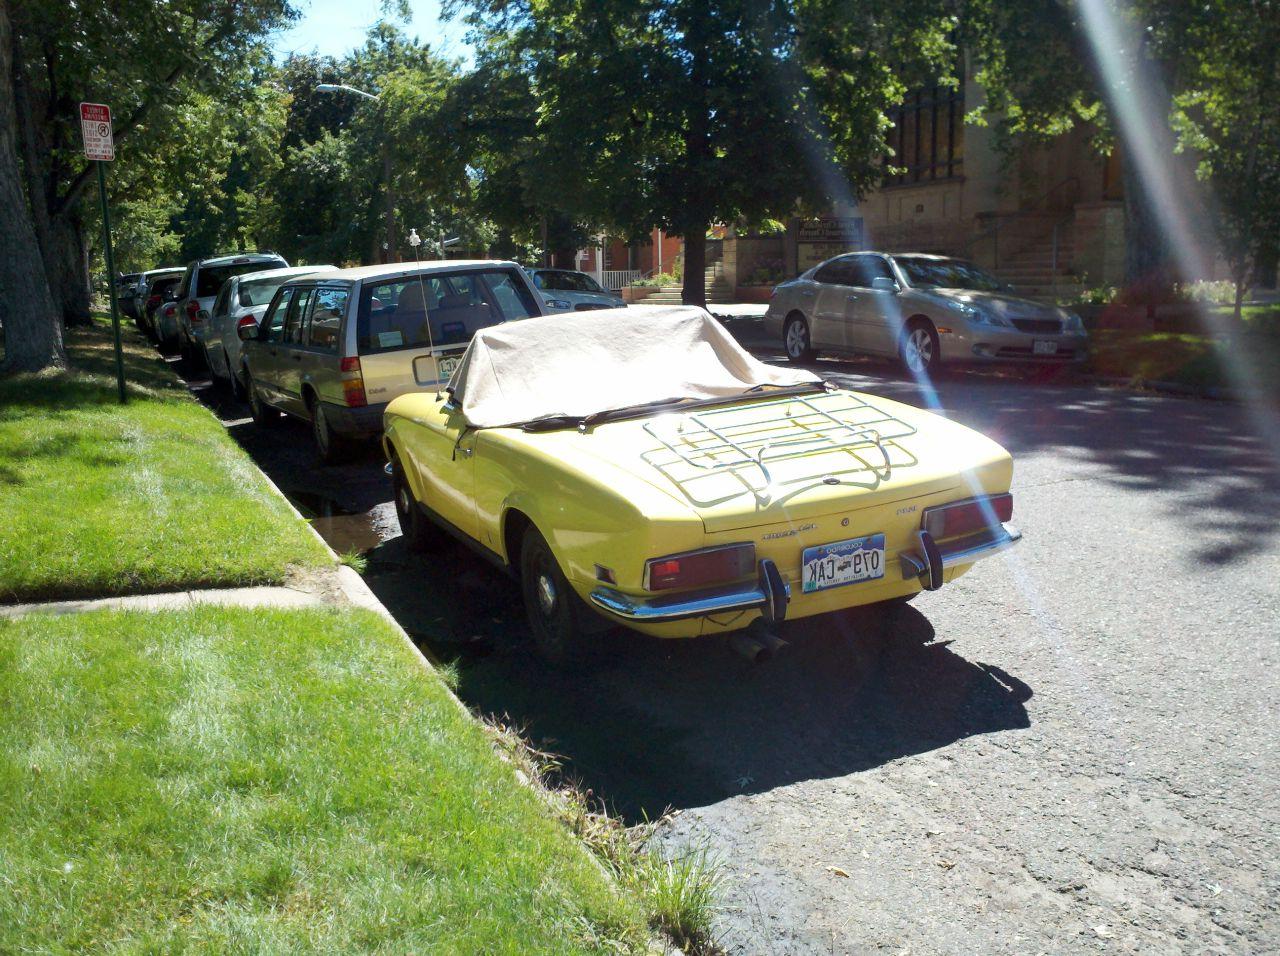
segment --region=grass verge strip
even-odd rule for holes
[[[348,610],[273,611],[205,608],[156,614],[104,612],[59,617],[39,615],[0,624],[0,709],[7,717],[0,748],[0,932],[0,952],[63,950],[397,952],[611,952],[643,949],[648,937],[640,906],[617,889],[534,791],[518,784],[481,727],[464,716],[391,628],[373,613]]]
[[[111,339],[108,330],[98,326],[68,336],[73,370],[0,379],[0,510],[7,518],[0,526],[0,602],[108,596],[140,592],[284,582],[290,566],[317,567],[330,563],[329,556],[212,415],[199,405],[135,332],[125,333],[129,402],[119,406],[111,363]]]

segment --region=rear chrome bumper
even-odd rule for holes
[[[1013,546],[1022,538],[1021,531],[1006,523],[997,528],[992,528],[939,545],[926,530],[917,532],[919,551],[903,552],[899,556],[903,580],[918,579],[926,589],[935,590],[942,585],[943,572],[948,568],[969,564]]]
[[[682,620],[713,614],[760,609],[768,620],[784,620],[791,589],[770,559],[759,561],[757,581],[653,598],[640,598],[624,594],[611,587],[598,587],[589,594],[590,600],[598,608],[624,621],[636,623],[658,623]]]

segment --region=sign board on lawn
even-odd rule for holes
[[[84,151],[87,159],[101,161],[114,161],[114,150],[110,107],[104,104],[80,103],[80,114]]]

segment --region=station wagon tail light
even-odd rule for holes
[[[367,401],[359,358],[354,356],[340,359],[340,370],[345,404],[349,407],[363,407],[367,405]]]
[[[188,302],[185,307],[189,320],[195,322],[201,321],[198,317],[199,307],[198,302],[193,300]]]
[[[158,295],[152,295],[148,297],[145,308],[152,309],[158,306],[161,301],[161,297]]]
[[[645,590],[654,591],[727,583],[751,574],[755,568],[755,544],[745,543],[707,549],[652,559],[646,562],[644,584]]]
[[[922,528],[935,538],[946,538],[974,532],[998,525],[1012,518],[1012,495],[1006,494],[980,497],[927,509],[923,513]]]

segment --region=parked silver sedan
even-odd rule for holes
[[[1079,316],[1067,310],[1017,296],[996,278],[968,261],[934,255],[861,252],[836,257],[775,288],[765,318],[765,330],[780,337],[791,361],[808,361],[820,353],[861,353],[895,356],[915,375],[933,371],[941,364],[1005,362],[1060,363],[1083,360],[1088,339]]]

